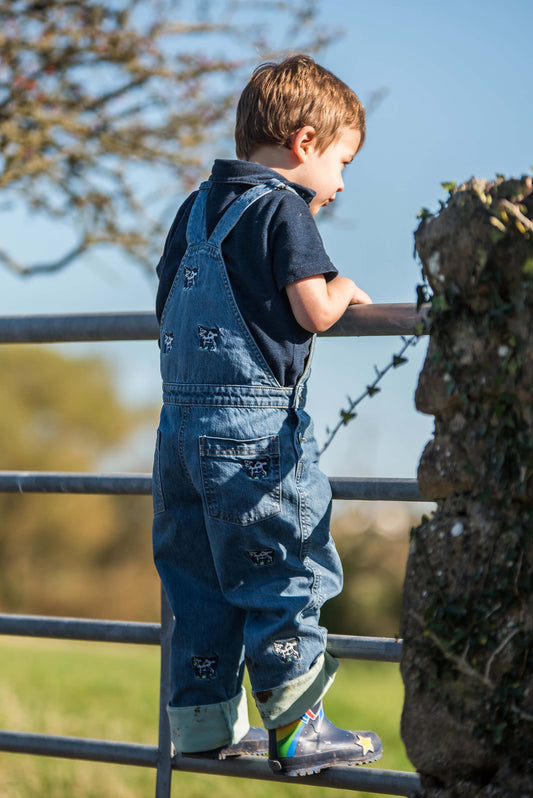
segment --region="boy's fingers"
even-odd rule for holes
[[[355,294],[352,301],[352,304],[373,304],[373,302],[369,295],[368,295],[363,291],[360,288]]]

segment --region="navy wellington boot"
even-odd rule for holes
[[[324,714],[321,700],[298,720],[283,727],[269,731],[269,765],[275,773],[288,776],[303,776],[312,774],[334,765],[359,765],[375,761],[382,756],[382,744],[380,739],[375,733],[368,731],[363,732],[342,730],[333,725]]]
[[[183,755],[188,757],[223,760],[229,757],[245,755],[265,756],[268,751],[268,741],[267,732],[260,728],[254,727],[250,727],[245,736],[238,742],[207,751],[203,751],[190,753],[183,753]]]

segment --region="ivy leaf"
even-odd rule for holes
[[[533,257],[529,257],[524,264],[522,270],[525,275],[533,275]]]
[[[438,312],[442,312],[446,311],[450,309],[449,303],[447,301],[445,297],[441,296],[432,296],[432,307],[434,311]]]
[[[441,183],[441,186],[451,194],[452,192],[456,187],[456,181],[446,181]]]
[[[342,420],[343,425],[347,425],[349,422],[355,418],[357,414],[352,412],[341,410],[340,413]]]
[[[395,354],[393,357],[393,361],[392,362],[393,368],[396,368],[401,365],[407,362],[407,358]]]
[[[493,215],[491,215],[489,219],[490,224],[491,224],[500,231],[505,233],[507,229],[500,219]]]
[[[430,297],[429,296],[429,291],[427,285],[425,283],[416,285],[417,303],[417,311],[421,305],[428,302]]]

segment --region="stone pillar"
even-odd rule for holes
[[[401,731],[409,758],[420,773],[426,798],[531,798],[533,794],[533,356],[533,182],[529,176],[519,180],[471,181],[450,191],[449,199],[438,215],[424,219],[415,235],[416,248],[432,291],[430,342],[416,392],[416,408],[435,417],[435,434],[422,455],[417,476],[423,496],[438,503],[436,513],[413,530],[403,598],[402,631],[404,646],[401,668],[406,692]]]

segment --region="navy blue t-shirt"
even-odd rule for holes
[[[278,382],[283,386],[293,386],[302,374],[309,351],[312,335],[298,324],[292,312],[285,288],[289,283],[322,273],[328,281],[338,273],[326,253],[309,206],[314,194],[312,190],[287,180],[276,172],[261,165],[244,161],[216,159],[209,179],[212,183],[207,202],[207,237],[211,233],[224,212],[235,198],[251,187],[275,178],[290,185],[295,191],[272,191],[257,201],[248,209],[222,244],[222,250],[231,285],[239,310]],[[181,206],[170,229],[157,270],[159,282],[156,304],[156,312],[159,322],[178,268],[186,249],[186,230],[189,214],[197,192],[193,192]]]

